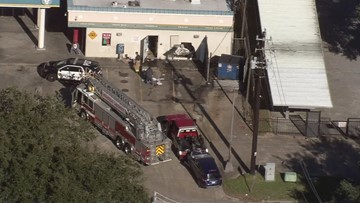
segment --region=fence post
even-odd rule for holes
[[[350,118],[348,118],[346,124],[346,132],[345,133],[346,137],[349,137],[348,132],[349,130],[349,126]]]
[[[277,135],[278,131],[279,119],[277,116],[276,121],[276,126],[275,135]]]

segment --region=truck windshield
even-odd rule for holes
[[[199,135],[196,129],[191,129],[193,130],[180,130],[178,136],[180,138],[191,137],[195,137]]]

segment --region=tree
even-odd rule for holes
[[[317,6],[319,15],[319,19],[320,27],[323,39],[329,44],[329,49],[334,52],[343,54],[352,60],[356,60],[360,53],[360,48],[358,45],[360,42],[360,2],[357,0],[340,0],[336,3],[331,0],[317,0]]]
[[[335,194],[337,202],[338,201],[342,201],[343,199],[347,199],[351,202],[360,202],[360,185],[355,183],[352,183],[346,180],[342,180],[340,183],[340,186],[336,189]]]
[[[111,155],[100,153],[96,150],[89,150],[86,143],[94,138],[94,133],[88,123],[80,119],[72,109],[65,108],[63,104],[52,97],[22,92],[15,88],[0,90],[0,202],[145,202],[149,200],[145,190],[141,183],[141,171],[137,163],[125,156],[115,157]]]
[[[336,136],[337,135],[323,135],[315,139],[310,139],[305,142],[298,142],[304,150],[299,150],[299,152],[288,155],[284,166],[300,175],[299,182],[303,183],[304,189],[302,190],[295,190],[291,193],[295,199],[302,200],[306,202],[319,202],[318,198],[323,202],[360,202],[360,172],[358,163],[360,156],[359,146],[356,140],[348,139],[344,139],[340,134]],[[323,133],[326,128],[322,128]]]

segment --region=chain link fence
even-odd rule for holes
[[[358,139],[360,138],[360,118],[348,118],[346,121],[332,120],[329,118],[320,118],[319,123],[314,119],[307,120],[299,115],[293,115],[288,119],[281,117],[262,119],[259,120],[259,133],[273,133],[276,135],[280,134],[295,135],[301,135],[309,137],[328,136],[342,136],[347,138]],[[310,116],[316,117],[317,115],[315,114]]]

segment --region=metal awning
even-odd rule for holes
[[[271,95],[273,102],[273,106],[286,106],[290,108],[307,108],[311,109],[320,107],[327,108],[331,108],[332,104],[326,72],[322,47],[322,43],[316,9],[315,0],[258,0],[259,10],[262,29],[266,32],[265,49],[265,53],[268,66],[268,77],[271,91]]]

